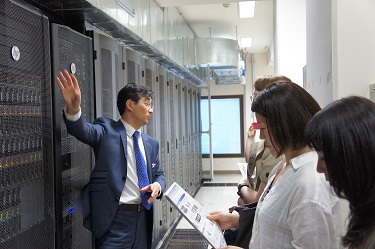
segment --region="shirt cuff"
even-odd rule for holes
[[[81,107],[79,110],[76,114],[72,115],[68,114],[66,111],[66,107],[63,108],[63,109],[65,116],[68,121],[74,122],[78,120],[81,116]]]

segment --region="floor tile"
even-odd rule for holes
[[[209,181],[200,188],[195,197],[195,198],[204,208],[208,212],[217,211],[221,211],[228,212],[229,208],[237,204],[237,199],[238,199],[236,183],[240,180],[242,174],[220,174],[214,176],[214,181]],[[177,226],[177,229],[193,229],[189,222],[184,218],[182,218]],[[229,184],[223,184],[227,182]]]

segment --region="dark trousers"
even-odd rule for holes
[[[127,211],[117,210],[115,217],[112,223],[106,233],[100,238],[95,238],[95,248],[98,249],[147,249],[148,237],[148,231],[153,228],[147,228],[147,211]]]

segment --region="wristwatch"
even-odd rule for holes
[[[242,183],[238,185],[238,193],[237,191],[238,196],[240,196],[242,198],[241,188],[245,186],[247,187],[251,187],[249,185],[245,183]]]

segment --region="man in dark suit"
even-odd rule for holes
[[[117,121],[101,117],[95,120],[92,124],[84,121],[81,115],[81,93],[76,77],[64,70],[56,80],[65,102],[64,117],[68,132],[79,140],[91,146],[94,150],[96,162],[88,184],[83,189],[74,206],[83,213],[84,226],[90,230],[95,238],[96,249],[111,249],[115,248],[128,249],[151,249],[153,222],[153,211],[152,202],[156,199],[160,199],[166,186],[166,181],[159,163],[158,151],[159,147],[157,140],[141,132],[141,127],[148,123],[153,113],[151,92],[149,88],[132,83],[128,84],[118,92],[117,105],[121,118]],[[139,160],[143,161],[144,174],[140,179],[137,173],[140,168]],[[142,201],[142,195],[147,195]],[[142,185],[143,179],[147,182]]]

